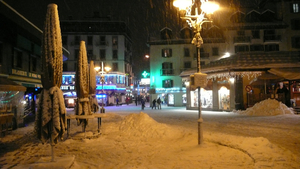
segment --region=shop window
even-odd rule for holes
[[[213,47],[212,50],[212,55],[215,56],[219,56],[219,48],[217,47]]]
[[[292,37],[292,47],[295,48],[300,49],[300,37]]]
[[[172,49],[162,49],[162,57],[163,57],[167,58],[172,57]]]
[[[262,45],[250,45],[250,51],[264,51],[264,46]]]
[[[106,58],[106,50],[104,49],[100,49],[100,60],[105,60]]]
[[[279,45],[277,44],[268,44],[270,45],[265,45],[265,50],[266,52],[275,51],[279,51]]]
[[[258,30],[252,30],[252,38],[255,39],[260,39],[260,31]]]
[[[163,88],[169,88],[173,87],[173,80],[167,79],[168,80],[163,80],[162,83]]]
[[[189,48],[184,48],[184,56],[186,57],[190,57],[190,52]]]
[[[183,94],[182,97],[182,103],[185,105],[187,103],[187,99],[186,94]]]
[[[230,92],[226,87],[222,86],[218,92],[219,96],[219,109],[225,110],[229,110],[230,108]]]

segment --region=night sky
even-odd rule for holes
[[[148,36],[155,36],[159,35],[159,30],[165,27],[182,29],[178,26],[180,18],[169,18],[171,10],[176,15],[175,8],[171,9],[165,6],[172,5],[172,0],[83,0],[17,0],[3,0],[15,9],[42,30],[48,4],[53,3],[57,4],[59,13],[60,20],[67,20],[71,15],[74,20],[79,19],[81,20],[93,16],[95,12],[99,12],[100,16],[103,17],[110,16],[115,21],[123,21],[127,22],[132,33],[133,49],[133,71],[137,77],[141,77],[141,73],[145,70],[149,71],[149,61],[144,58],[144,55],[149,53],[149,47],[147,46]]]
[[[159,37],[159,30],[165,27],[173,28],[173,37],[176,37],[179,31],[182,27],[182,21],[179,16],[176,8],[174,8],[172,4],[173,0],[24,0],[3,0],[15,9],[42,30],[48,4],[53,3],[57,4],[59,13],[60,20],[67,20],[71,15],[73,19],[80,19],[80,20],[93,16],[95,12],[99,12],[100,16],[103,17],[110,16],[113,21],[123,21],[127,22],[132,33],[133,49],[133,71],[136,77],[140,78],[143,71],[145,70],[149,71],[149,61],[143,57],[150,52],[147,43],[149,37]],[[228,7],[237,6],[241,3],[249,7],[252,6],[269,1],[270,0],[244,0],[240,2],[237,0],[216,0],[221,3],[221,7],[226,5]]]

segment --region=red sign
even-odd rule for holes
[[[253,89],[252,88],[250,85],[247,85],[245,88],[246,91],[249,92]]]

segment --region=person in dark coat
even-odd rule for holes
[[[141,100],[142,110],[144,110],[145,104],[145,99],[143,97]]]
[[[157,105],[158,109],[161,109],[161,101],[160,96],[157,100]]]
[[[155,110],[156,108],[156,100],[155,98],[152,102],[152,110],[154,106]]]

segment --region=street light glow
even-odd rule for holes
[[[201,10],[205,12],[207,14],[212,14],[217,10],[219,9],[219,5],[213,2],[207,1],[203,3],[202,2],[201,9]]]
[[[188,7],[192,5],[192,0],[175,0],[173,3],[174,6],[178,8],[180,9],[178,10],[186,10],[187,8]]]

